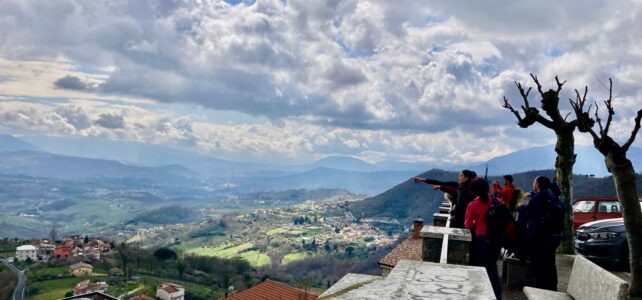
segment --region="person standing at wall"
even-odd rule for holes
[[[558,198],[550,189],[552,184],[550,179],[543,176],[538,176],[533,183],[533,191],[531,194],[531,198],[526,209],[526,221],[529,253],[529,257],[532,262],[535,282],[535,287],[553,291],[557,291],[557,274],[555,256],[555,252],[561,241],[561,233],[563,229],[563,206]]]
[[[450,228],[464,228],[464,220],[468,204],[472,201],[474,197],[470,188],[470,184],[473,179],[477,177],[476,172],[468,170],[463,170],[458,175],[458,179],[456,187],[453,183],[441,184],[432,184],[433,189],[438,189],[444,192],[455,196],[456,200],[453,207],[451,209],[451,218]],[[425,182],[429,184],[436,181],[419,177],[414,178],[415,183]]]

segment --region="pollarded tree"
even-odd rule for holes
[[[564,253],[574,253],[574,248],[572,223],[572,210],[570,209],[572,202],[572,181],[573,167],[576,160],[576,156],[574,152],[574,132],[577,126],[578,120],[568,121],[563,117],[559,109],[559,94],[565,82],[560,82],[557,76],[555,78],[557,85],[557,90],[550,89],[546,92],[544,92],[538,78],[532,74],[530,74],[537,86],[541,98],[541,108],[549,118],[544,117],[537,108],[530,106],[528,98],[530,92],[532,88],[525,89],[521,83],[515,82],[524,102],[521,106],[524,116],[522,117],[519,111],[513,108],[506,97],[504,97],[504,107],[512,112],[518,120],[518,125],[523,128],[527,128],[533,124],[538,123],[554,131],[557,138],[555,149],[557,155],[555,165],[555,179],[561,191],[561,200],[568,208],[565,216],[564,237],[561,244],[560,250]]]
[[[592,104],[585,110],[588,87],[585,88],[583,96],[576,90],[576,100],[570,99],[571,104],[577,117],[579,131],[588,133],[592,136],[595,148],[604,155],[607,169],[613,176],[617,195],[622,207],[622,212],[628,241],[629,259],[631,274],[631,281],[630,296],[635,297],[642,297],[642,214],[637,192],[635,171],[631,162],[627,157],[627,152],[634,141],[639,130],[642,117],[642,108],[637,113],[634,127],[628,140],[622,145],[616,142],[609,135],[609,131],[613,118],[614,112],[612,104],[612,82],[609,78],[609,97],[603,102],[606,109],[607,118],[604,124],[600,118],[598,102],[595,103],[594,119],[591,115]],[[599,132],[593,129],[596,123],[599,128]]]

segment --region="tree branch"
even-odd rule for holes
[[[518,121],[518,123],[522,123],[522,119],[518,111],[516,111],[508,101],[508,100],[504,95],[503,100],[504,98],[504,103],[503,107],[507,109],[513,113],[516,117]]]
[[[549,120],[542,116],[543,115],[538,114],[535,120],[547,128],[555,130],[555,124],[553,121]]]
[[[638,132],[641,126],[642,114],[642,109],[638,111],[637,116],[635,119],[635,126],[628,141],[623,145],[622,149],[626,152],[632,144],[633,143]]]
[[[596,104],[598,103],[596,101],[595,104],[595,121],[596,121],[598,126],[600,126],[600,135],[603,136],[604,136],[604,127],[602,127],[602,119],[600,119],[600,116],[598,112],[600,111],[600,106]]]
[[[577,125],[577,126],[581,132],[586,132],[590,133],[593,138],[595,145],[599,142],[600,138],[595,132],[592,128],[595,122],[595,121],[590,118],[590,111],[592,106],[590,105],[587,111],[584,113],[584,107],[586,103],[586,97],[588,88],[586,86],[585,89],[584,96],[581,96],[578,90],[575,90],[576,94],[576,100],[569,99],[570,104],[576,115],[577,119],[571,122],[571,124]]]
[[[558,87],[557,90],[558,95],[560,91],[561,91],[562,87],[566,82],[566,81],[560,83],[558,76],[556,74],[555,79]]]
[[[525,90],[521,84],[521,83],[518,82],[516,80],[515,83],[523,99],[525,104],[525,109],[523,105],[522,108],[525,110],[529,108],[530,108],[529,102],[528,100],[528,96],[532,88],[533,87],[529,87],[528,90],[525,91]]]
[[[530,74],[530,75],[536,84],[539,92],[542,97],[544,97],[544,93],[542,89],[542,87],[538,80],[537,76],[536,76],[531,73]]]
[[[612,105],[612,80],[613,79],[609,78],[609,97],[608,99],[604,101],[605,105],[606,106],[608,115],[606,124],[604,130],[602,134],[603,136],[607,135],[611,124],[614,113],[614,111]]]

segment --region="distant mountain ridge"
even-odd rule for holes
[[[39,148],[34,145],[23,140],[12,136],[4,134],[0,134],[0,152],[20,151],[23,150],[35,151],[39,151]]]
[[[556,155],[553,145],[534,147],[518,151],[491,159],[485,163],[468,167],[480,174],[484,173],[487,164],[489,175],[500,175],[524,172],[534,170],[550,169],[554,168]],[[575,145],[575,152],[577,156],[575,165],[573,170],[574,174],[591,174],[597,177],[604,177],[609,175],[605,165],[603,156],[593,146]],[[631,147],[627,154],[637,172],[642,171],[642,148]]]
[[[243,180],[238,189],[246,192],[275,191],[303,188],[308,189],[316,189],[331,188],[344,189],[356,194],[362,194],[373,195],[382,192],[398,183],[418,174],[416,171],[385,171],[363,172],[349,171],[320,167],[312,170],[287,176],[267,178],[254,177]]]
[[[165,184],[169,185],[194,184],[193,180],[197,179],[194,173],[182,166],[174,165],[155,167],[143,167],[126,165],[117,161],[83,158],[60,155],[37,151],[22,150],[11,152],[0,152],[0,173],[4,174],[51,178],[60,180],[77,181],[94,181],[100,179],[108,179],[133,178],[153,184]]]
[[[426,220],[428,224],[432,222],[432,216],[437,210],[444,198],[444,193],[440,191],[434,191],[430,185],[423,183],[415,184],[411,178],[380,194],[352,204],[349,209],[355,216],[370,217],[389,217],[402,220],[406,224],[410,224],[410,219],[420,216]],[[615,196],[616,192],[612,177],[596,178],[591,178],[585,175],[576,175],[573,180],[574,188],[574,197],[589,196]],[[515,186],[529,192],[532,188],[532,181],[538,176],[546,176],[550,178],[554,176],[554,170],[540,170],[513,174]],[[422,177],[446,181],[455,181],[457,172],[434,169],[418,175]],[[642,193],[642,174],[637,174],[637,180],[638,194]],[[490,176],[489,181],[497,180],[501,181],[501,176]]]

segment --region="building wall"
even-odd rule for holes
[[[17,250],[16,253],[16,259],[19,261],[24,261],[28,258],[30,258],[34,261],[38,260],[37,259],[37,251],[35,250]]]
[[[156,297],[157,297],[163,300],[183,300],[184,298],[184,291],[180,290],[177,292],[169,294],[164,290],[160,288],[158,289],[157,290]]]

